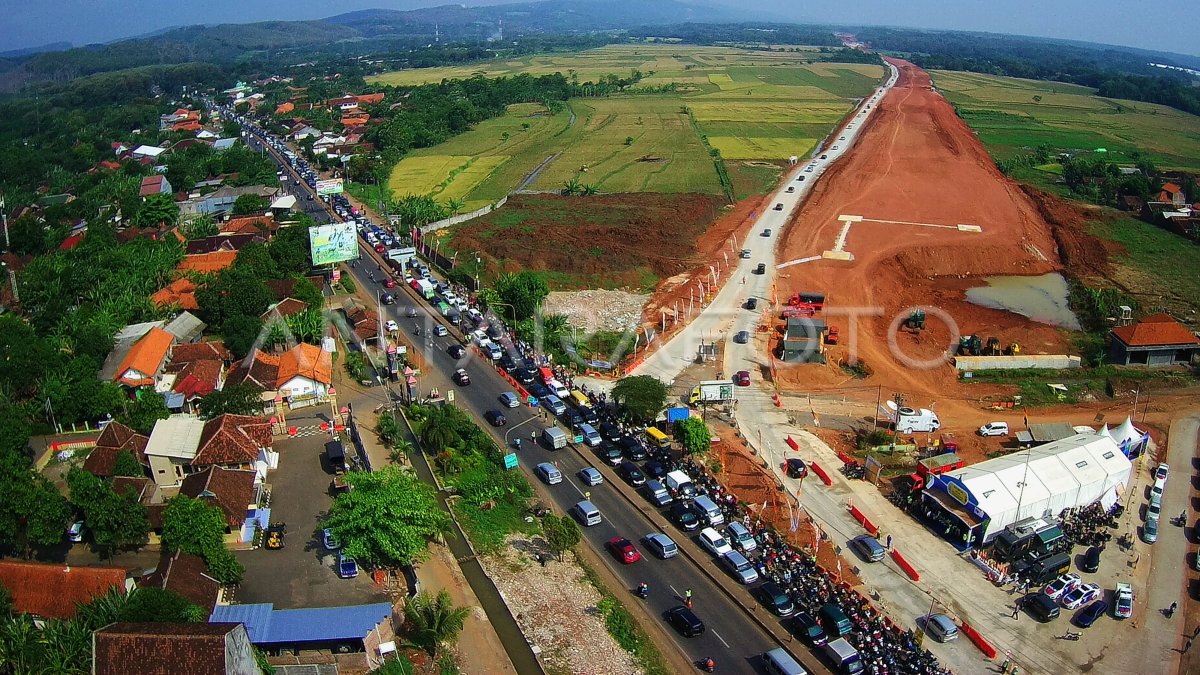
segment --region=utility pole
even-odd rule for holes
[[[900,411],[903,406],[903,398],[902,394],[898,392],[894,394],[893,400],[895,404],[895,422],[893,426],[892,448],[895,448],[898,437]]]
[[[877,388],[877,394],[876,405],[873,411],[873,431],[878,429],[878,410],[880,405],[882,385],[880,384]]]
[[[6,251],[11,249],[9,234],[7,215],[4,198],[3,194],[0,194],[0,222],[2,222],[3,228],[5,248]]]

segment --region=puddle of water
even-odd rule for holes
[[[984,278],[987,286],[970,288],[966,292],[966,297],[969,302],[986,307],[1010,311],[1027,317],[1038,322],[1076,330],[1081,328],[1076,317],[1069,308],[1069,291],[1066,279],[1057,272],[1038,276],[1005,276]]]

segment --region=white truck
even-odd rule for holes
[[[927,409],[915,409],[908,407],[897,407],[893,401],[887,401],[887,408],[882,411],[891,422],[896,430],[901,433],[928,432],[937,431],[940,427],[940,420],[934,411]]]
[[[714,380],[712,381],[703,381],[693,388],[689,398],[689,405],[695,405],[699,403],[721,403],[733,400],[734,388],[732,380]]]

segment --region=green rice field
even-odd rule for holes
[[[1098,97],[1090,87],[952,71],[932,71],[934,84],[957,109],[966,123],[974,129],[993,155],[1001,160],[1043,144],[1060,151],[1093,151],[1102,147],[1114,161],[1133,161],[1132,154],[1137,149],[1161,168],[1200,171],[1200,118],[1165,106],[1127,100]]]
[[[638,69],[645,75],[638,87],[677,86],[673,93],[630,93],[599,98],[572,98],[565,110],[554,115],[539,104],[513,105],[503,117],[489,121],[436,147],[413,152],[396,166],[388,184],[396,195],[433,194],[441,200],[464,199],[467,212],[491,203],[519,188],[536,191],[555,191],[571,180],[606,193],[639,192],[723,194],[721,182],[697,130],[723,155],[737,196],[749,196],[770,188],[772,171],[764,162],[782,163],[793,155],[806,156],[851,108],[857,98],[867,95],[884,75],[882,66],[820,62],[817,51],[777,52],[676,45],[620,45],[571,54],[545,55],[462,66],[398,71],[369,78],[376,83],[411,85],[482,74],[489,77],[560,72],[581,82]]]

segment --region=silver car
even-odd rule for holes
[[[662,560],[674,557],[678,554],[678,547],[672,539],[663,533],[652,532],[643,537],[644,546]]]
[[[743,584],[748,585],[755,583],[759,578],[758,572],[746,557],[741,553],[737,551],[731,551],[726,553],[722,556],[722,560],[727,569]]]

